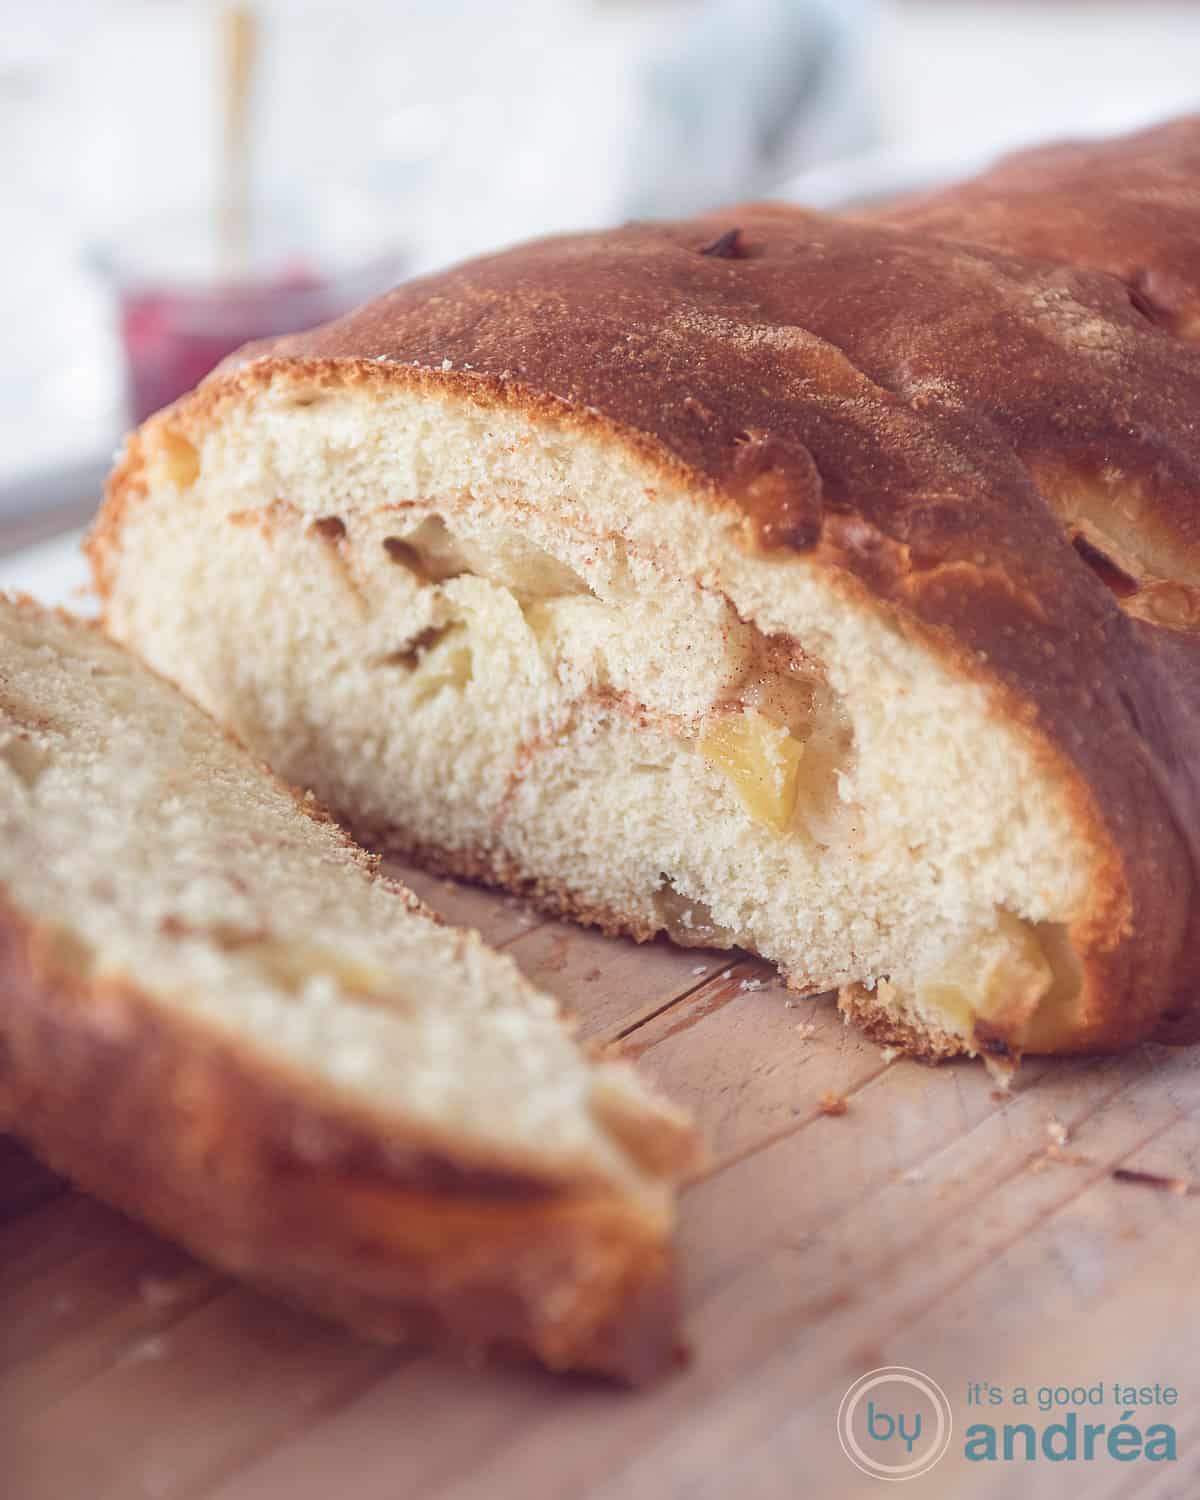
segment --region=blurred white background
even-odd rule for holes
[[[329,271],[394,251],[415,271],[544,230],[691,210],[787,184],[815,203],[970,169],[993,149],[1050,134],[1115,130],[1199,105],[1200,5],[1149,0],[579,0],[260,0],[251,115],[250,179],[264,255]],[[123,425],[122,365],[105,256],[166,263],[172,274],[211,276],[220,142],[221,58],[215,0],[0,0],[0,146],[5,204],[0,252],[0,311],[7,354],[0,368],[0,510],[31,502],[27,476],[109,450]]]

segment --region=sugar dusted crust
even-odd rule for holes
[[[971,181],[886,206],[865,217],[930,234],[1106,271],[1124,281],[1143,312],[1180,336],[1200,341],[1200,265],[1195,246],[1196,223],[1200,213],[1200,117],[1192,116],[1152,127],[1119,140],[1081,141],[1040,146],[1015,153]]]

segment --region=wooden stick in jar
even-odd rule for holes
[[[246,275],[249,257],[250,193],[250,161],[249,138],[250,104],[258,30],[252,6],[230,5],[223,7],[220,17],[221,117],[222,143],[218,190],[218,247],[223,276],[233,282]]]

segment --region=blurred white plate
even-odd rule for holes
[[[1091,111],[1080,111],[1079,100],[1068,98],[1061,113],[1049,117],[1042,115],[1020,119],[999,135],[989,122],[985,135],[970,131],[970,122],[949,137],[944,133],[894,146],[884,146],[809,169],[784,183],[771,197],[825,211],[851,210],[877,200],[936,188],[978,173],[1001,157],[1024,148],[1058,141],[1098,139],[1152,126],[1172,113],[1172,100],[1146,98],[1135,92],[1122,100],[1111,100]],[[1179,103],[1179,110],[1195,107],[1189,102]]]
[[[75,531],[0,558],[0,590],[24,592],[48,605],[66,607],[78,614],[93,615],[97,612],[95,599],[90,596],[88,570],[80,548],[84,532]]]
[[[784,183],[771,197],[823,211],[851,210],[879,200],[933,188],[977,173],[1008,148],[994,144],[950,153],[941,142],[924,147],[886,147],[809,169]]]

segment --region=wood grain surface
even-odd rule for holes
[[[8,1500],[311,1500],[443,1497],[853,1497],[887,1492],[849,1463],[836,1438],[836,1409],[850,1382],[878,1365],[909,1365],[932,1376],[948,1394],[959,1430],[944,1460],[906,1489],[906,1495],[1034,1500],[1070,1489],[1086,1498],[1200,1496],[1200,1359],[1196,1331],[1200,1196],[1181,1189],[1200,1176],[1200,1051],[1146,1048],[1124,1059],[1028,1064],[1005,1097],[978,1065],[927,1066],[891,1059],[843,1024],[828,999],[797,1000],[756,960],[620,942],[537,918],[510,899],[401,871],[448,919],[473,924],[579,1012],[589,1035],[623,1042],[642,1068],[695,1111],[712,1150],[709,1166],[684,1192],[681,1227],[693,1361],[682,1375],[639,1395],[514,1368],[469,1369],[426,1353],[380,1350],[239,1287],[42,1171],[17,1145],[0,1140],[0,1493]],[[969,1463],[963,1454],[968,1380],[1016,1384],[1173,1383],[1180,1395],[1168,1416],[1179,1433],[1177,1462]],[[1182,1180],[1177,1189],[1112,1176],[1118,1167]],[[825,1113],[827,1095],[846,1100],[844,1114]]]

